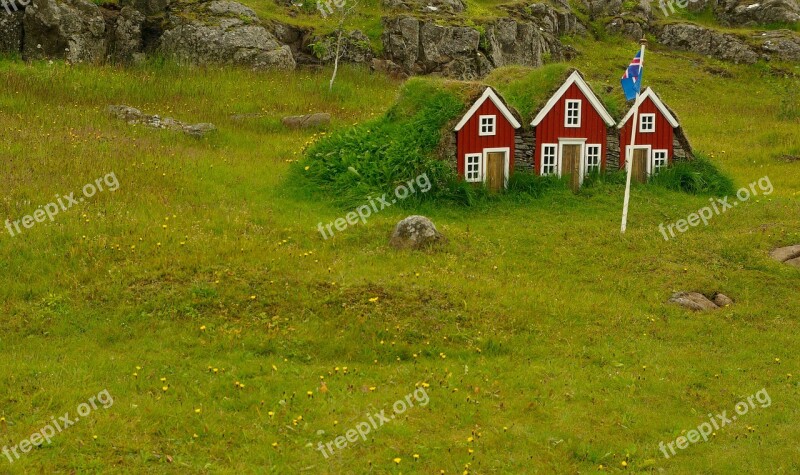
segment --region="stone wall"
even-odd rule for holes
[[[515,162],[514,171],[519,171],[530,172],[534,170],[535,131],[534,129],[521,128],[516,131],[515,136]]]
[[[607,128],[607,151],[606,172],[612,172],[620,169],[620,147],[619,130],[613,126]]]

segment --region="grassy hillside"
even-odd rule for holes
[[[796,65],[737,66],[653,49],[648,55],[645,79],[677,113],[695,147],[741,187],[768,175],[775,192],[756,197],[666,243],[657,229],[705,206],[709,199],[652,186],[634,186],[628,234],[618,234],[622,188],[609,183],[577,196],[564,189],[553,189],[538,199],[500,198],[471,208],[422,202],[387,209],[325,241],[315,228],[351,210],[289,184],[293,164],[322,131],[286,131],[278,122],[283,115],[319,111],[333,114],[333,132],[380,118],[396,100],[401,84],[363,70],[344,68],[332,93],[327,91],[328,72],[270,73],[148,65],[132,70],[0,61],[0,150],[1,216],[14,220],[113,171],[120,189],[103,192],[16,236],[0,235],[0,297],[4,325],[0,337],[0,446],[12,446],[106,388],[113,400],[12,464],[0,454],[0,473],[72,472],[161,473],[584,473],[630,471],[680,473],[791,473],[797,471],[798,372],[794,355],[798,330],[798,270],[769,260],[766,253],[775,246],[800,243],[800,164],[779,157],[800,154],[799,118],[781,113]],[[619,103],[618,79],[636,46],[616,41],[574,44],[583,54],[574,62],[604,99]],[[657,447],[702,423],[765,387],[773,402],[667,460]],[[395,252],[386,246],[387,236],[398,219],[415,212],[430,216],[450,241],[441,251],[426,253]],[[122,103],[189,122],[214,122],[220,132],[202,140],[126,124],[107,117],[105,106]],[[419,388],[425,388],[430,402],[413,408],[327,459],[316,449]],[[724,291],[737,304],[710,314],[694,314],[663,304],[677,290]],[[538,93],[510,86],[522,70],[505,70],[489,77],[521,111]],[[230,118],[242,112],[263,114],[245,121]]]

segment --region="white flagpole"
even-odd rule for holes
[[[631,137],[630,146],[631,153],[627,154],[627,146],[622,155],[626,158],[626,171],[627,175],[621,227],[621,233],[625,234],[627,225],[627,218],[630,198],[631,176],[633,156],[633,148],[635,144],[636,130],[638,126],[639,93],[637,93],[633,108]],[[642,71],[645,53],[646,39],[642,38],[640,42],[641,46],[640,63],[640,71]],[[641,92],[641,81],[638,88]],[[640,74],[640,82],[643,75]]]

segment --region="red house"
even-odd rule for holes
[[[538,113],[531,124],[535,128],[534,137],[534,170],[541,175],[571,175],[573,189],[577,189],[589,172],[605,170],[608,153],[608,134],[614,132],[615,121],[585,81],[580,73],[575,70]]]
[[[691,158],[691,150],[676,117],[652,90],[649,86],[639,97],[638,122],[634,148],[630,148],[633,106],[617,127],[620,129],[620,167],[624,167],[628,158],[633,155],[632,174],[638,181],[646,182],[647,177],[655,173],[660,169],[671,165],[675,159]]]
[[[510,173],[514,168],[515,144],[516,131],[522,126],[509,107],[491,87],[487,87],[484,91],[455,127],[457,168],[458,175],[468,182],[485,183],[492,190],[496,191],[506,186]]]

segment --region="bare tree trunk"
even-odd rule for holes
[[[343,19],[339,26],[337,37],[337,44],[335,56],[334,68],[332,76],[330,80],[329,87],[329,91],[331,91],[338,71],[338,65],[340,57],[341,51],[342,29],[344,18]]]

